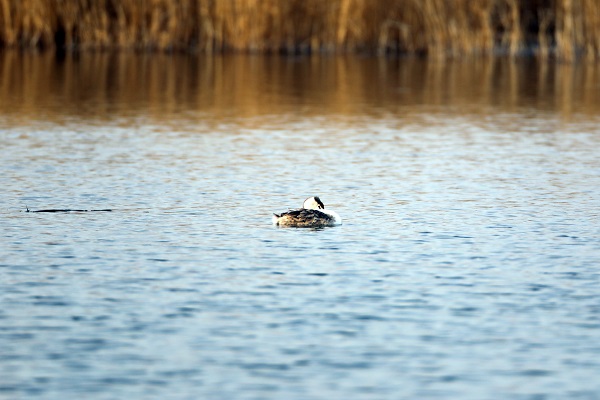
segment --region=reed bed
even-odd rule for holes
[[[45,49],[123,49],[220,53],[228,51],[279,53],[354,52],[358,51],[442,57],[497,54],[553,56],[568,61],[583,57],[596,60],[600,58],[600,1],[594,0],[242,0],[0,0],[0,46]]]

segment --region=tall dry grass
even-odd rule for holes
[[[172,50],[214,52],[230,51],[304,53],[313,52],[345,52],[366,51],[383,53],[422,54],[439,57],[503,53],[511,54],[534,53],[542,57],[552,55],[567,61],[580,57],[600,59],[600,1],[594,0],[243,0],[0,0],[0,44],[5,47],[38,48]]]

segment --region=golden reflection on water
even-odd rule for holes
[[[26,126],[36,122],[60,124],[75,120],[81,123],[105,123],[111,121],[129,125],[132,121],[165,124],[183,120],[223,123],[236,119],[258,121],[272,115],[340,117],[395,115],[404,119],[421,118],[423,114],[482,116],[496,112],[508,113],[551,112],[568,119],[577,115],[593,118],[600,110],[600,67],[585,63],[568,65],[551,62],[538,62],[534,59],[477,59],[449,61],[346,56],[284,58],[275,56],[248,56],[241,55],[199,56],[97,52],[66,55],[61,58],[52,53],[29,53],[6,51],[0,53],[0,123],[4,126]]]

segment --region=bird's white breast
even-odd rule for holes
[[[333,211],[326,209],[321,209],[317,211],[320,211],[324,213],[333,217],[335,225],[341,225],[342,223],[342,218],[334,211]]]

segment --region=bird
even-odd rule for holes
[[[278,214],[274,213],[272,219],[273,225],[282,227],[317,228],[333,226],[342,224],[342,219],[336,212],[325,209],[325,206],[318,196],[306,198],[303,204],[302,208],[288,211]]]

